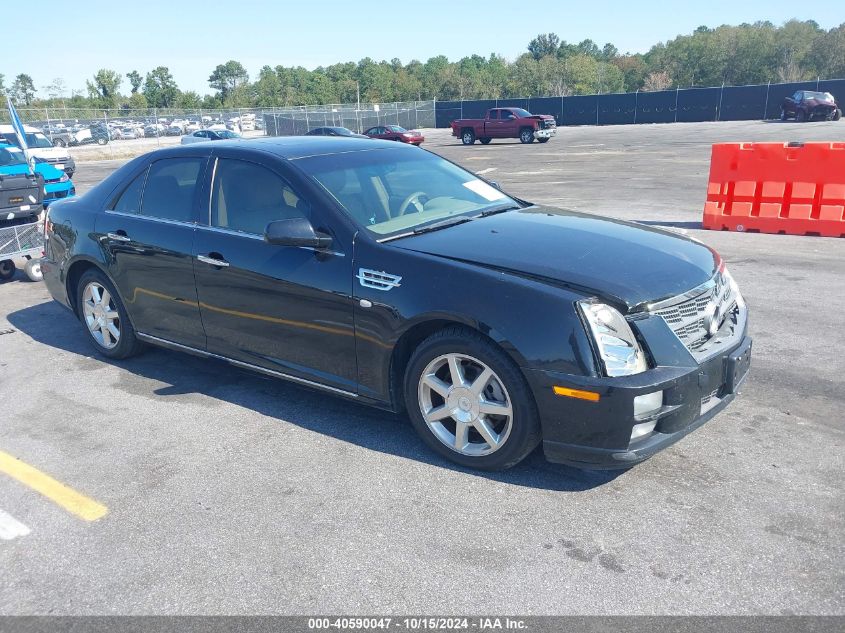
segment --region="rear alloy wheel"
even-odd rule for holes
[[[464,130],[462,134],[462,143],[465,145],[473,145],[476,139],[474,131],[470,130]]]
[[[534,140],[534,133],[532,129],[528,128],[523,128],[520,133],[520,139],[521,143],[526,144],[531,144]]]
[[[515,465],[531,452],[540,441],[539,422],[532,396],[519,370],[504,352],[473,330],[453,326],[435,334],[421,343],[410,361],[406,377],[405,394],[408,412],[414,427],[428,445],[442,456],[464,466],[488,470],[501,470]]]
[[[126,358],[135,354],[141,349],[141,344],[137,339],[122,302],[110,281],[99,270],[90,270],[84,274],[80,280],[78,288],[77,304],[80,316],[98,352],[108,357],[118,359]]]

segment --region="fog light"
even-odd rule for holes
[[[634,398],[634,415],[635,419],[642,419],[659,410],[663,405],[663,390],[641,395]]]
[[[639,438],[649,435],[654,429],[658,420],[653,420],[651,421],[642,423],[634,425],[632,429],[631,438],[631,442]]]

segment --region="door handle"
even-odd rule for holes
[[[210,265],[220,267],[227,267],[231,264],[223,259],[219,259],[206,255],[198,255],[197,258],[198,260]]]
[[[107,232],[107,238],[113,241],[126,242],[131,241],[129,237],[123,233],[117,232]]]

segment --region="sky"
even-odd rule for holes
[[[845,21],[845,14],[839,1],[813,3],[776,0],[722,0],[667,2],[616,0],[595,2],[488,0],[483,2],[454,0],[405,0],[401,2],[359,0],[302,2],[243,0],[223,3],[193,0],[145,0],[137,4],[98,0],[77,0],[71,9],[43,19],[43,41],[37,35],[39,29],[26,29],[26,39],[17,46],[2,46],[0,70],[8,87],[19,72],[31,75],[41,95],[44,87],[60,76],[68,90],[84,91],[85,83],[100,68],[114,69],[123,75],[134,69],[143,74],[159,65],[168,66],[180,88],[209,94],[208,77],[216,65],[232,59],[240,61],[254,79],[263,65],[303,66],[309,69],[369,57],[379,61],[398,57],[405,63],[415,58],[421,61],[441,54],[453,60],[476,53],[487,56],[494,51],[512,60],[524,52],[529,41],[539,33],[554,32],[563,40],[576,43],[588,38],[601,45],[611,41],[622,52],[646,52],[653,44],[692,32],[697,27],[768,20],[778,25],[792,18],[813,20],[827,30]],[[128,94],[129,84],[125,78],[120,90]],[[12,37],[15,30],[7,29],[3,37]]]

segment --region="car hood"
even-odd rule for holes
[[[533,206],[482,218],[431,232],[399,239],[391,243],[396,247],[471,263],[524,276],[549,280],[585,293],[598,295],[629,310],[641,304],[676,296],[709,280],[718,269],[720,257],[707,246],[678,234],[633,223],[554,208]]]
[[[36,163],[35,168],[36,173],[40,174],[46,181],[59,180],[64,174],[64,172],[46,163]],[[29,166],[26,164],[17,164],[0,167],[0,174],[9,175],[24,175],[29,173]]]

